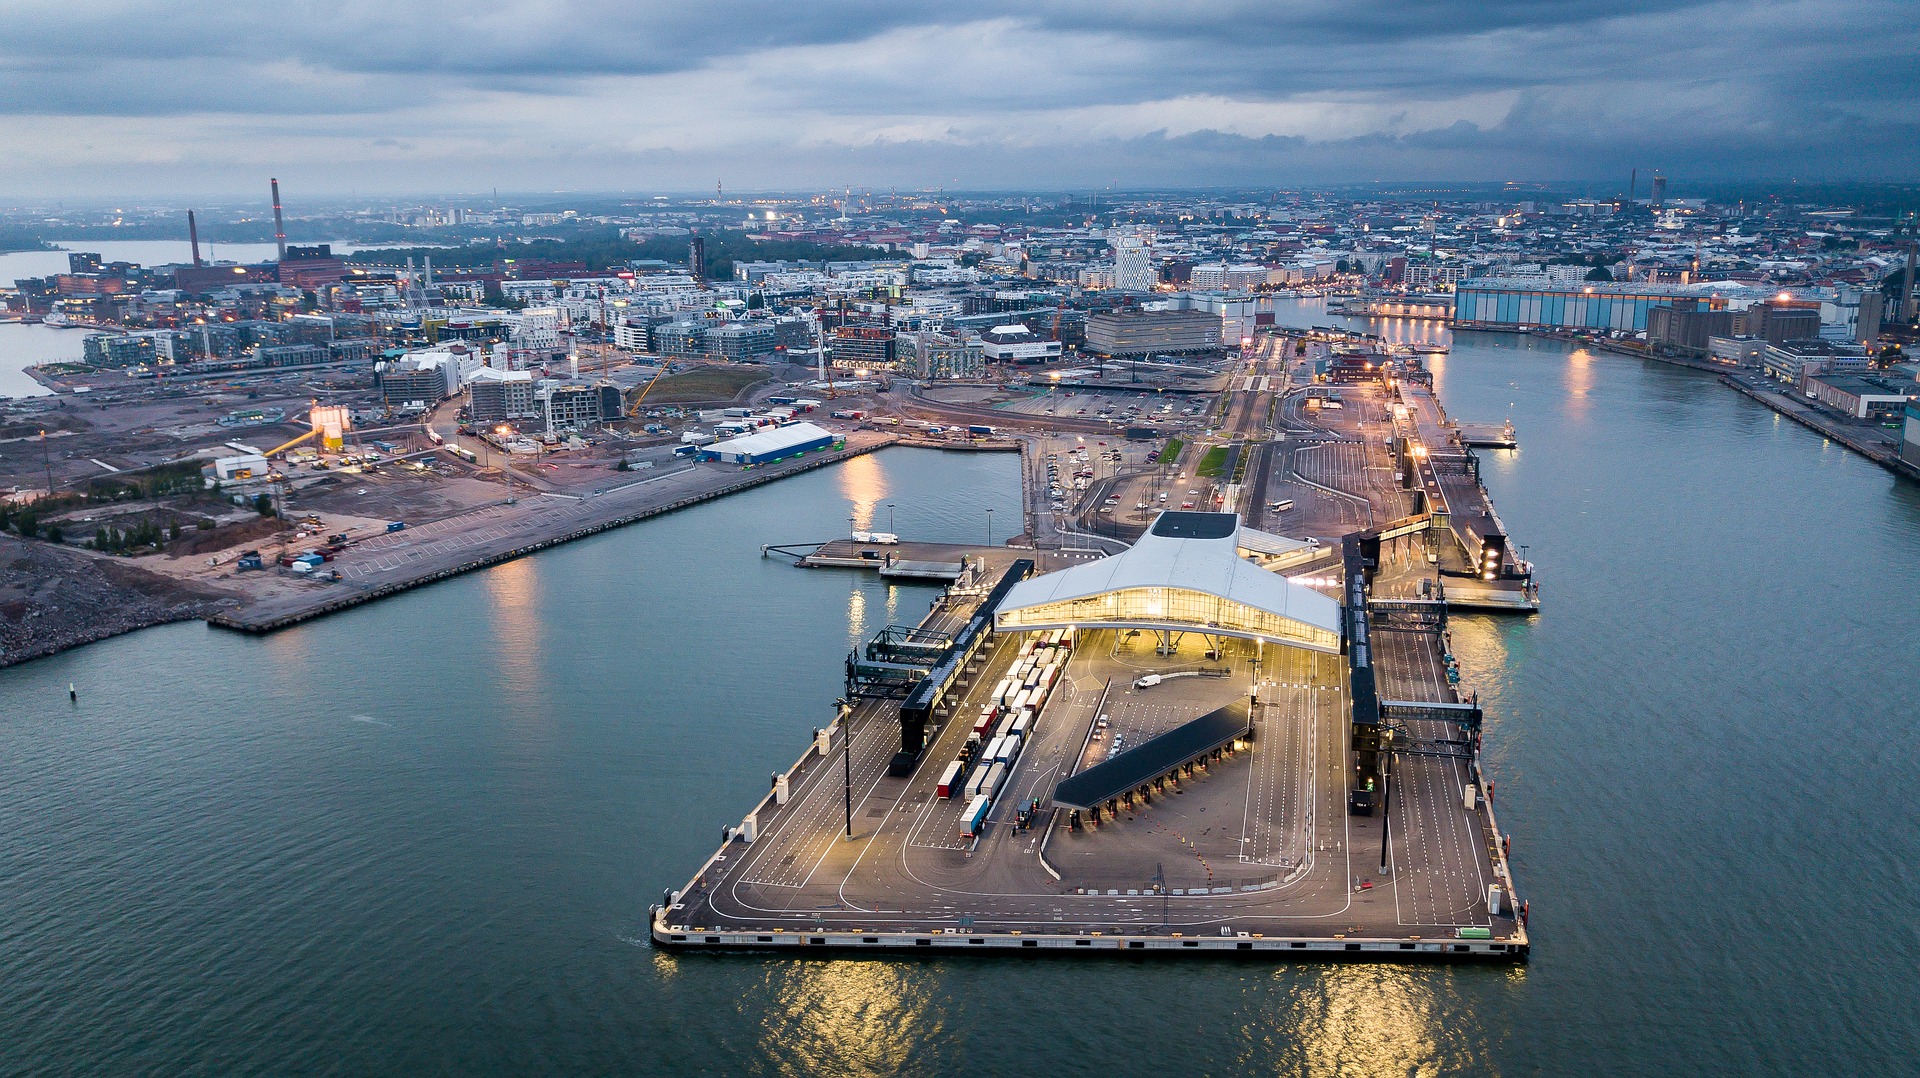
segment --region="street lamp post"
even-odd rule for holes
[[[985,511],[986,515],[986,527],[987,531],[986,546],[992,548],[992,519],[993,509],[988,507]]]
[[[897,534],[894,527],[894,513],[895,503],[887,503],[887,508],[889,512],[889,533]]]
[[[835,702],[838,707],[842,738],[845,820],[845,838],[850,841],[853,837],[851,822],[851,753],[853,745],[851,731],[852,707],[843,699]]]
[[[1382,768],[1381,775],[1382,797],[1382,840],[1380,874],[1385,876],[1388,871],[1390,844],[1391,761],[1393,757],[1391,749],[1392,731],[1388,730],[1383,732],[1387,750],[1381,753]]]

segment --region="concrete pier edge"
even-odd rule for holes
[[[349,608],[480,569],[491,567],[523,556],[704,503],[768,483],[872,453],[897,444],[897,439],[887,438],[867,446],[855,447],[805,459],[790,467],[756,473],[722,487],[600,521],[587,524],[561,535],[490,554],[414,579],[393,582],[368,590],[340,595],[314,607],[268,619],[251,619],[243,613],[220,613],[206,619],[208,626],[252,634],[266,634]]]

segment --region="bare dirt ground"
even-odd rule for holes
[[[47,543],[8,537],[0,538],[0,667],[148,626],[200,618],[239,602],[238,597],[213,586],[167,578],[112,558]]]

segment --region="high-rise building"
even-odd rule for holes
[[[1114,280],[1116,288],[1127,291],[1147,292],[1152,290],[1156,282],[1153,264],[1151,243],[1147,238],[1137,235],[1124,235],[1114,238],[1113,245],[1115,256]]]
[[[1667,181],[1663,174],[1656,171],[1652,180],[1652,192],[1650,202],[1652,208],[1658,210],[1663,208],[1666,195]]]
[[[689,272],[696,282],[703,282],[706,278],[706,270],[704,254],[704,239],[697,236],[690,239],[688,260]]]

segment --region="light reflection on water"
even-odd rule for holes
[[[914,623],[933,591],[760,558],[761,544],[826,539],[893,500],[903,539],[977,542],[988,505],[1017,520],[1014,458],[899,450],[797,478],[257,640],[183,624],[135,634],[0,673],[0,1071],[53,1059],[77,1072],[304,1071],[812,1074],[1901,1073],[1920,1024],[1907,996],[1920,838],[1887,812],[1920,799],[1920,743],[1903,643],[1920,636],[1920,493],[1703,378],[1598,353],[1584,364],[1585,403],[1568,399],[1573,363],[1563,345],[1474,334],[1436,366],[1451,413],[1488,423],[1512,406],[1526,451],[1482,457],[1504,521],[1541,566],[1545,610],[1535,618],[1457,617],[1454,646],[1488,708],[1488,752],[1538,948],[1529,968],[947,958],[804,962],[764,955],[667,957],[644,944],[645,905],[685,879],[830,714],[846,649],[882,623]]]

